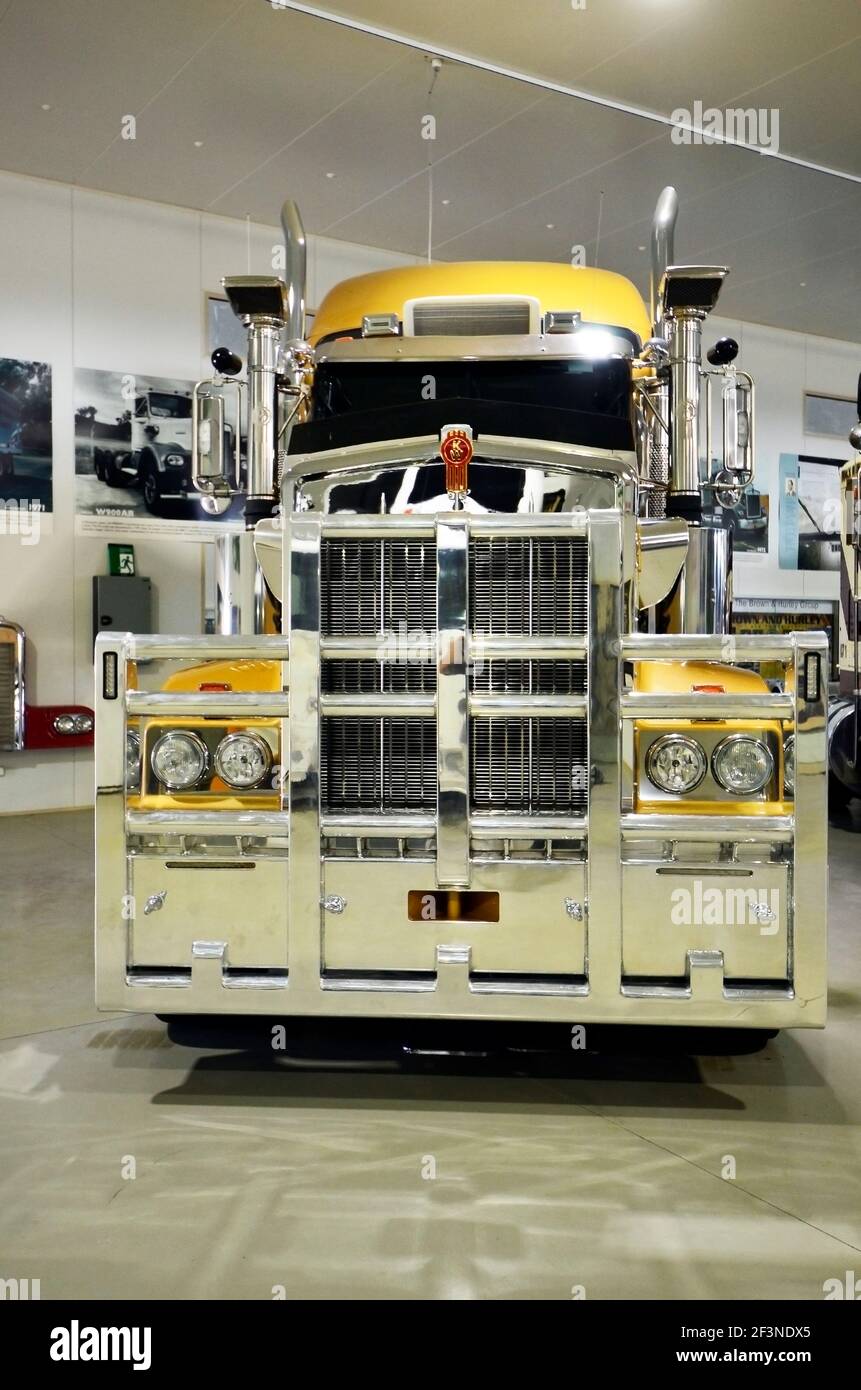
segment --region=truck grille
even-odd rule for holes
[[[7,641],[0,641],[0,749],[11,749],[16,747],[16,730],[15,717],[18,671],[16,643]]]
[[[543,539],[502,537],[472,541],[470,548],[469,601],[472,632],[493,635],[583,635],[587,632],[588,610],[587,550],[585,537]]]
[[[327,718],[322,721],[321,750],[321,801],[324,812],[337,813],[356,811],[390,813],[406,811],[435,811],[437,790],[436,729],[434,720],[422,718]]]
[[[474,810],[584,815],[588,799],[588,739],[585,719],[540,717],[540,699],[547,695],[586,695],[587,662],[549,659],[482,659],[482,636],[584,636],[588,630],[588,555],[585,537],[472,537],[469,552],[469,623],[473,636],[469,689],[475,692],[506,693],[536,697],[536,717],[475,717],[470,720],[471,803]],[[436,547],[427,541],[396,539],[323,540],[321,564],[321,630],[323,637],[371,637],[389,631],[409,642],[415,633],[433,639],[436,626]],[[423,717],[324,717],[321,740],[321,794],[323,810],[329,813],[435,811],[437,793],[436,720]],[[437,683],[435,663],[411,658],[398,640],[396,652],[381,643],[379,658],[324,660],[321,688],[325,694],[434,693]]]

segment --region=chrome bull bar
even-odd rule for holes
[[[286,519],[284,537],[284,637],[99,637],[96,655],[97,894],[96,969],[99,1008],[160,1013],[339,1014],[777,1027],[824,1023],[826,871],[825,638],[818,634],[754,638],[625,635],[631,577],[623,512],[611,509],[554,516],[339,517],[300,513]],[[328,969],[326,944],[336,938],[328,870],[345,841],[355,841],[358,865],[368,855],[368,886],[379,886],[381,914],[408,881],[457,891],[473,882],[482,842],[539,842],[550,859],[555,845],[583,858],[550,866],[553,886],[583,874],[582,969],[554,974],[530,972],[530,940],[524,939],[523,970],[494,973],[475,969],[472,947],[456,925],[438,938],[431,971]],[[589,637],[487,637],[485,656],[588,659],[586,696],[519,696],[470,690],[467,675],[470,641],[464,597],[464,542],[468,534],[585,535],[588,543]],[[374,658],[380,638],[327,638],[320,625],[320,554],[325,536],[433,537],[439,549],[436,694],[329,695],[321,691],[321,663],[328,658]],[[643,855],[657,853],[654,872],[677,871],[678,846],[724,873],[734,845],[787,883],[786,969],[773,979],[729,979],[721,951],[694,946],[687,952],[684,981],[644,980],[624,972],[631,913],[628,867],[643,871]],[[641,719],[750,719],[783,721],[796,738],[795,802],[781,815],[643,814],[633,809],[633,729]],[[129,718],[209,718],[278,718],[288,774],[279,811],[140,810],[128,805],[124,785],[125,734]],[[590,777],[587,814],[580,816],[508,814],[471,808],[466,745],[470,717],[494,715],[586,718]],[[332,814],[321,808],[321,720],[333,715],[437,718],[438,813]],[[215,884],[211,917],[188,925],[169,962],[136,963],[127,904],[151,866],[176,868],[184,857],[198,869],[187,881]],[[638,661],[781,662],[792,675],[792,691],[746,697],[708,693],[660,695],[633,692],[624,679]],[[281,692],[179,694],[128,688],[129,675],[149,660],[194,662],[218,659],[281,661]],[[217,904],[241,893],[244,918],[256,913],[251,878],[279,903],[284,962],[238,965]],[[515,895],[524,866],[510,859],[493,880]],[[412,871],[401,846],[425,842]],[[374,857],[374,847],[400,846],[395,861]],[[261,867],[259,875],[233,873],[248,862]],[[819,663],[815,690],[809,678],[809,659]]]

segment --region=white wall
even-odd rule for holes
[[[28,699],[31,704],[92,703],[91,578],[107,569],[105,540],[74,535],[74,432],[73,377],[75,366],[192,379],[206,372],[204,293],[219,290],[223,274],[272,272],[272,249],[281,243],[280,230],[33,179],[0,173],[0,355],[50,362],[53,376],[53,516],[36,545],[24,545],[18,536],[0,534],[0,613],[24,626],[28,637]],[[92,750],[0,755],[0,813],[92,804]],[[198,543],[133,537],[138,571],[154,580],[157,628],[163,632],[198,632],[202,629],[203,547]],[[309,306],[343,277],[415,259],[322,238],[309,237]]]
[[[31,547],[14,536],[0,535],[0,612],[25,626],[28,636],[30,703],[92,702],[91,647],[91,577],[106,570],[105,543],[101,539],[74,537],[74,366],[195,379],[206,370],[203,299],[229,273],[271,273],[272,250],[281,240],[277,229],[79,189],[65,185],[0,173],[0,355],[51,362],[53,370],[54,513],[52,531]],[[854,396],[861,347],[757,326],[714,320],[711,334],[730,333],[741,341],[741,363],[758,380],[758,486],[768,491],[776,482],[780,452],[841,453],[841,442],[804,437],[802,399],[805,388]],[[92,756],[90,750],[64,753],[0,755],[0,813],[92,803]],[[202,624],[202,547],[195,543],[134,538],[139,573],[152,577],[157,595],[157,625],[162,632],[199,632]],[[738,559],[735,588],[740,595],[836,596],[835,576],[777,570],[777,505],[773,498],[769,560]],[[343,277],[415,259],[369,248],[309,236],[309,305],[315,306],[327,289]]]

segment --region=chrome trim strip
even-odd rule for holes
[[[289,698],[287,693],[261,693],[191,692],[151,693],[130,689],[125,695],[125,707],[128,715],[170,718],[187,717],[211,718],[221,720],[233,718],[285,718],[289,713]]]
[[[470,715],[482,717],[545,718],[587,718],[589,704],[587,697],[570,695],[538,695],[533,697],[495,692],[470,693],[468,704]]]
[[[467,641],[469,531],[465,514],[436,522],[437,578],[437,803],[438,825],[436,842],[437,858],[437,881],[440,886],[469,884],[469,711]]]
[[[291,854],[289,877],[287,928],[289,935],[288,964],[291,990],[301,998],[319,993],[323,949],[321,900],[323,887],[320,845],[320,573],[321,517],[309,515],[290,516],[285,533],[284,560],[284,621],[288,623],[291,658],[290,719],[285,731],[289,755],[284,764],[289,770],[288,798]]]
[[[404,634],[390,629],[369,636],[323,637],[320,644],[321,658],[325,660],[368,660],[376,662],[403,661]],[[436,645],[433,633],[421,634],[409,632],[409,657],[411,662],[427,661],[429,665],[436,660]]]
[[[436,706],[435,696],[426,694],[377,693],[357,694],[350,695],[325,694],[320,697],[320,712],[323,717],[396,717],[428,717],[434,714]]]
[[[469,513],[470,534],[478,538],[508,535],[516,537],[586,535],[588,522],[585,510],[566,514],[546,513],[513,513],[495,514]],[[419,514],[393,514],[386,518],[374,515],[358,516],[346,512],[323,515],[324,539],[386,539],[394,536],[415,539],[434,539],[436,517]],[[428,457],[433,459],[438,440],[428,440]],[[389,463],[390,467],[403,467],[408,462],[417,462],[412,453],[407,461]],[[457,516],[461,513],[439,513],[440,517]],[[305,456],[312,459],[323,458],[323,454]],[[523,459],[513,461],[523,464]]]
[[[588,819],[573,817],[567,818],[554,815],[520,815],[504,812],[488,812],[470,816],[470,828],[473,835],[480,837],[515,839],[580,839],[586,836],[588,829]]]
[[[652,841],[656,840],[677,841],[752,843],[791,843],[793,838],[793,819],[788,816],[754,816],[719,814],[706,815],[627,814],[621,818],[621,836],[624,841]]]
[[[794,991],[813,1024],[824,1025],[827,1005],[828,779],[827,736],[827,677],[828,639],[824,633],[794,634],[794,675],[797,698],[795,725],[795,836],[793,850],[793,924],[787,977],[793,981]],[[805,662],[810,653],[818,654],[819,678],[818,698],[809,702],[806,697]]]
[[[321,834],[326,837],[359,839],[372,838],[407,839],[412,838],[427,838],[436,835],[437,821],[435,816],[405,814],[401,816],[375,815],[323,815],[321,819]]]
[[[130,835],[152,835],[252,837],[286,836],[289,830],[289,817],[286,812],[220,811],[183,810],[147,812],[127,810],[125,817],[126,832]]]
[[[543,659],[580,660],[586,659],[589,648],[588,637],[564,636],[531,636],[525,635],[509,636],[474,634],[469,641],[474,659],[479,657],[483,660],[498,659],[537,660]]]
[[[788,638],[745,634],[739,635],[704,636],[684,634],[661,635],[649,634],[634,634],[622,638],[622,656],[624,660],[636,661],[649,659],[667,661],[685,660],[727,663],[770,661],[786,662],[790,650]]]
[[[195,638],[130,634],[128,638],[129,659],[140,661],[162,659],[186,659],[201,661],[216,659],[249,660],[289,660],[289,645],[285,637],[272,635],[250,637],[241,635],[208,635]]]
[[[558,334],[427,334],[334,340],[321,344],[316,351],[316,362],[356,361],[361,362],[387,362],[478,361],[492,359],[515,359],[519,362],[552,359],[593,359],[594,354],[584,350],[585,334],[597,332],[613,340],[611,350],[601,354],[601,359],[622,358],[631,361],[634,356],[634,343],[622,334],[594,322],[584,321],[578,332]]]
[[[470,653],[473,662],[495,659],[538,660],[584,660],[588,653],[588,638],[573,636],[503,636],[496,634],[473,633],[470,637]],[[395,659],[394,653],[398,653],[403,640],[402,634],[391,629],[369,636],[341,637],[325,637],[321,639],[321,656],[323,660],[372,660],[378,662]],[[425,643],[415,634],[410,634],[410,659],[416,661],[423,657],[429,661],[436,659],[436,644],[430,632]]]
[[[695,721],[747,719],[778,720],[790,720],[794,719],[795,705],[792,695],[713,694],[699,693],[690,694],[634,692],[623,696],[621,704],[622,718],[634,719],[691,720]]]
[[[590,513],[589,550],[589,608],[590,658],[588,676],[588,766],[590,771],[587,927],[587,970],[590,992],[613,1008],[620,995],[622,950],[622,892],[620,827],[621,781],[620,705],[622,666],[618,656],[624,619],[623,588],[623,518],[617,510]]]
[[[124,637],[99,633],[95,646],[95,831],[96,853],[95,902],[95,965],[97,1006],[101,1009],[121,1009],[129,1006],[125,994],[127,965],[130,960],[130,940],[131,922],[126,908],[130,900],[124,827],[125,791],[125,718],[126,646]],[[103,684],[103,666],[105,654],[114,654],[116,661],[116,698],[105,699]]]

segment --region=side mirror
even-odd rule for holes
[[[196,383],[193,394],[192,433],[192,472],[194,487],[204,495],[204,500],[227,499],[240,488],[240,429],[231,430],[225,424],[225,391],[231,387],[235,388],[237,395],[237,423],[241,410],[241,383],[234,381],[220,385],[214,381]],[[234,446],[231,451],[231,434]]]
[[[752,476],[754,471],[754,437],[753,384],[751,378],[744,373],[732,373],[727,376],[723,390],[724,436],[724,467],[731,472]]]

